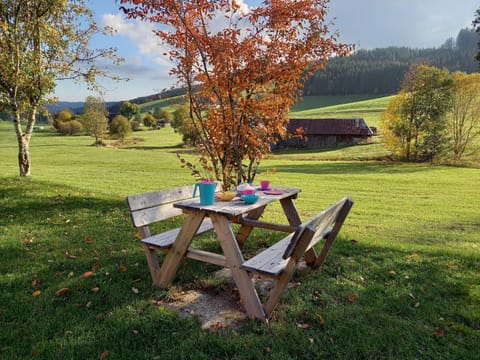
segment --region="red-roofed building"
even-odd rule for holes
[[[288,130],[289,138],[279,143],[280,147],[306,147],[310,148],[343,146],[348,145],[352,145],[362,141],[368,140],[374,133],[372,129],[366,124],[363,118],[350,118],[346,119],[334,118],[329,119],[290,119]],[[294,136],[299,134],[303,136]]]

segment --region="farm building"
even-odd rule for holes
[[[366,123],[363,118],[349,118],[345,119],[337,118],[330,118],[328,119],[290,119],[288,130],[289,137],[278,144],[277,148],[288,147],[306,147],[310,148],[343,146],[348,145],[353,145],[359,142],[367,140],[374,135],[373,131]],[[296,136],[300,133],[303,136]]]

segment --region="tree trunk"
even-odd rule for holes
[[[31,162],[29,150],[29,141],[25,141],[25,140],[22,136],[22,139],[19,139],[18,145],[19,147],[18,155],[19,173],[20,176],[26,177],[30,176],[30,172]]]
[[[36,107],[32,110],[28,119],[26,128],[25,133],[22,129],[21,122],[21,117],[20,112],[18,108],[14,108],[14,126],[17,137],[18,149],[18,154],[19,176],[26,177],[30,176],[31,162],[30,154],[29,149],[29,145],[33,129],[35,123],[36,111]]]

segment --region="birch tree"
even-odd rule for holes
[[[97,88],[96,79],[105,73],[96,67],[95,60],[99,58],[109,58],[117,63],[114,49],[90,49],[88,45],[93,35],[100,33],[106,33],[108,29],[101,29],[96,24],[92,13],[86,6],[84,0],[1,0],[0,5],[0,101],[4,107],[11,111],[18,144],[18,160],[20,176],[29,176],[31,172],[30,143],[37,114],[48,97],[54,91],[57,80],[71,78],[84,80],[92,88]]]

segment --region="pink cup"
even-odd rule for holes
[[[251,188],[247,188],[243,190],[243,194],[255,194],[255,189]]]
[[[269,189],[270,181],[266,180],[262,180],[261,182],[260,180],[261,189],[264,190]]]

